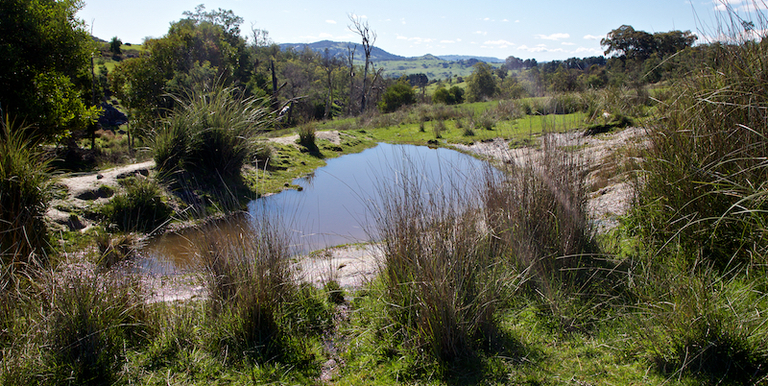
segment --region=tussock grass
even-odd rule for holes
[[[637,312],[630,320],[636,332],[634,343],[669,378],[687,376],[708,384],[748,384],[764,382],[768,363],[768,349],[766,345],[766,294],[766,205],[768,110],[768,54],[765,39],[755,42],[750,25],[730,9],[718,32],[728,43],[716,43],[710,47],[713,58],[671,86],[669,98],[658,106],[659,119],[650,128],[651,144],[639,182],[637,204],[628,224],[645,247],[635,263],[634,294],[638,296]],[[754,8],[756,30],[764,31],[765,12]]]
[[[102,275],[94,277],[92,272],[82,271],[46,279],[46,284],[38,295],[40,300],[39,313],[35,318],[42,332],[33,339],[43,339],[37,344],[46,351],[42,354],[42,367],[34,372],[47,384],[75,383],[80,384],[110,384],[116,380],[122,365],[125,345],[139,344],[145,337],[145,324],[146,314],[137,283],[132,277],[115,275]]]
[[[27,137],[27,127],[17,124],[5,115],[0,126],[0,260],[3,272],[7,269],[14,271],[22,269],[28,265],[45,265],[50,249],[47,226],[43,220],[51,195],[51,180],[48,170],[48,164],[37,142]]]
[[[264,361],[274,360],[312,365],[307,337],[320,332],[329,324],[330,317],[318,293],[306,286],[299,286],[295,281],[289,253],[290,241],[284,227],[278,226],[277,220],[264,216],[254,220],[253,229],[245,229],[235,238],[228,238],[215,232],[210,233],[198,246],[200,260],[205,273],[204,279],[208,290],[209,297],[206,302],[207,348],[224,359]]]
[[[382,239],[383,259],[380,263],[387,317],[386,325],[392,335],[401,337],[405,344],[413,350],[426,350],[431,357],[447,363],[472,357],[482,347],[497,338],[494,316],[500,293],[498,272],[492,255],[488,253],[488,235],[482,231],[482,219],[476,205],[467,204],[473,200],[458,195],[459,190],[448,181],[443,191],[425,193],[419,175],[414,169],[406,172],[399,186],[381,188],[382,204],[376,214],[376,233]]]
[[[102,211],[108,222],[115,225],[120,231],[138,231],[146,233],[151,233],[167,223],[173,213],[172,209],[165,201],[164,190],[156,180],[142,177],[125,179],[123,183],[124,191],[114,196],[105,206]]]
[[[215,85],[209,90],[194,90],[189,95],[173,97],[178,106],[155,132],[152,141],[158,171],[162,174],[172,174],[178,172],[188,173],[203,181],[216,185],[221,181],[239,181],[241,168],[257,150],[256,137],[266,126],[272,117],[263,100],[245,96],[236,89]]]

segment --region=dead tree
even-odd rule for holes
[[[348,26],[350,30],[360,36],[362,40],[362,44],[365,56],[365,60],[363,82],[361,102],[361,114],[365,112],[366,105],[367,83],[367,75],[369,68],[371,52],[377,36],[375,32],[370,29],[367,21],[363,22],[361,17],[350,14],[349,18],[352,24]]]

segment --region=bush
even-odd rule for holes
[[[123,231],[129,231],[152,232],[169,220],[173,211],[163,199],[163,190],[154,180],[146,178],[129,178],[124,181],[124,192],[116,195],[102,210],[106,220],[113,224]]]
[[[45,264],[49,248],[48,229],[43,219],[51,196],[51,179],[47,172],[48,165],[37,143],[24,137],[28,128],[16,126],[6,115],[0,126],[0,225],[0,262],[15,269],[31,263]]]
[[[394,84],[388,87],[382,96],[382,100],[379,104],[379,108],[384,114],[398,110],[400,107],[416,103],[415,93],[412,86],[407,81],[404,77],[403,77]]]
[[[443,86],[441,86],[433,93],[433,103],[440,103],[450,105],[460,104],[464,102],[464,90],[457,86],[453,86],[449,89],[447,89]]]

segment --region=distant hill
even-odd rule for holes
[[[385,69],[385,76],[396,77],[407,75],[423,73],[431,80],[448,79],[456,76],[465,77],[471,74],[473,70],[472,65],[480,61],[493,65],[505,62],[500,59],[491,57],[452,55],[438,57],[430,54],[419,57],[405,57],[392,54],[374,46],[370,55],[375,68]],[[311,43],[287,43],[279,45],[282,50],[293,49],[299,51],[303,50],[307,47],[318,52],[323,52],[327,49],[332,56],[347,57],[349,47],[355,46],[355,43],[326,41]],[[364,53],[360,44],[356,44],[355,59],[355,64],[362,64],[364,59]]]
[[[473,59],[483,62],[490,63],[504,63],[506,60],[493,57],[474,56],[460,55],[440,55],[439,58],[448,61],[463,61],[461,60],[467,61]]]
[[[364,58],[364,52],[361,44],[345,42],[336,42],[324,40],[319,42],[311,43],[285,43],[279,45],[282,50],[293,49],[297,51],[301,51],[308,47],[313,50],[319,52],[324,52],[327,48],[331,55],[346,58],[348,53],[348,47],[356,47],[355,52],[355,61],[362,61]],[[405,60],[405,57],[394,55],[374,46],[371,52],[371,61]]]

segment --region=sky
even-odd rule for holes
[[[494,0],[389,0],[385,1],[349,0],[326,1],[310,0],[277,1],[253,0],[217,0],[203,2],[207,10],[228,9],[244,19],[241,29],[246,37],[253,28],[266,30],[274,43],[309,43],[322,40],[359,42],[360,38],[349,30],[350,16],[363,20],[378,35],[374,45],[393,54],[409,57],[426,55],[467,55],[503,58],[513,56],[544,61],[603,55],[600,41],[608,32],[625,24],[650,33],[674,30],[691,31],[700,36],[714,36],[712,32],[725,6],[740,12],[749,0],[598,0],[594,1],[576,0]],[[147,37],[161,37],[167,33],[169,25],[183,17],[182,12],[194,10],[204,0],[85,0],[85,4],[78,14],[95,36],[108,41],[115,36],[125,42],[140,43]]]

